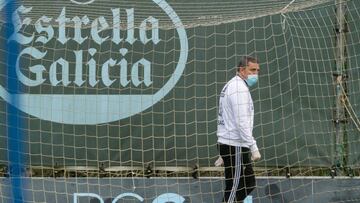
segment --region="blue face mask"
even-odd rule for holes
[[[253,75],[248,75],[247,79],[246,80],[247,85],[250,87],[254,86],[256,84],[258,80],[258,75],[256,74],[251,74]]]

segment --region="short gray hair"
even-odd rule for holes
[[[257,58],[250,56],[243,56],[239,62],[238,67],[238,72],[240,68],[243,68],[247,66],[249,62],[255,63],[259,63],[258,62]]]

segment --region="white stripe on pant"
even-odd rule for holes
[[[228,202],[229,203],[235,202],[234,201],[236,196],[236,192],[237,192],[240,179],[241,175],[241,164],[242,166],[241,159],[242,161],[241,152],[241,147],[235,147],[235,172],[233,185],[230,196]]]

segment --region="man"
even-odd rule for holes
[[[258,161],[261,157],[256,142],[252,134],[254,117],[254,110],[253,103],[249,89],[257,83],[258,78],[258,74],[260,70],[257,59],[249,56],[245,56],[240,61],[237,69],[236,76],[231,79],[223,88],[220,95],[218,119],[218,127],[217,131],[219,151],[221,156],[216,164],[218,165],[223,163],[225,168],[225,191],[223,201],[229,203],[238,202],[242,202],[246,197],[255,187],[255,177],[251,161]]]

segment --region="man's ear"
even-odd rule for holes
[[[238,67],[237,69],[237,73],[240,74],[241,74],[241,72],[243,68],[242,67]]]

